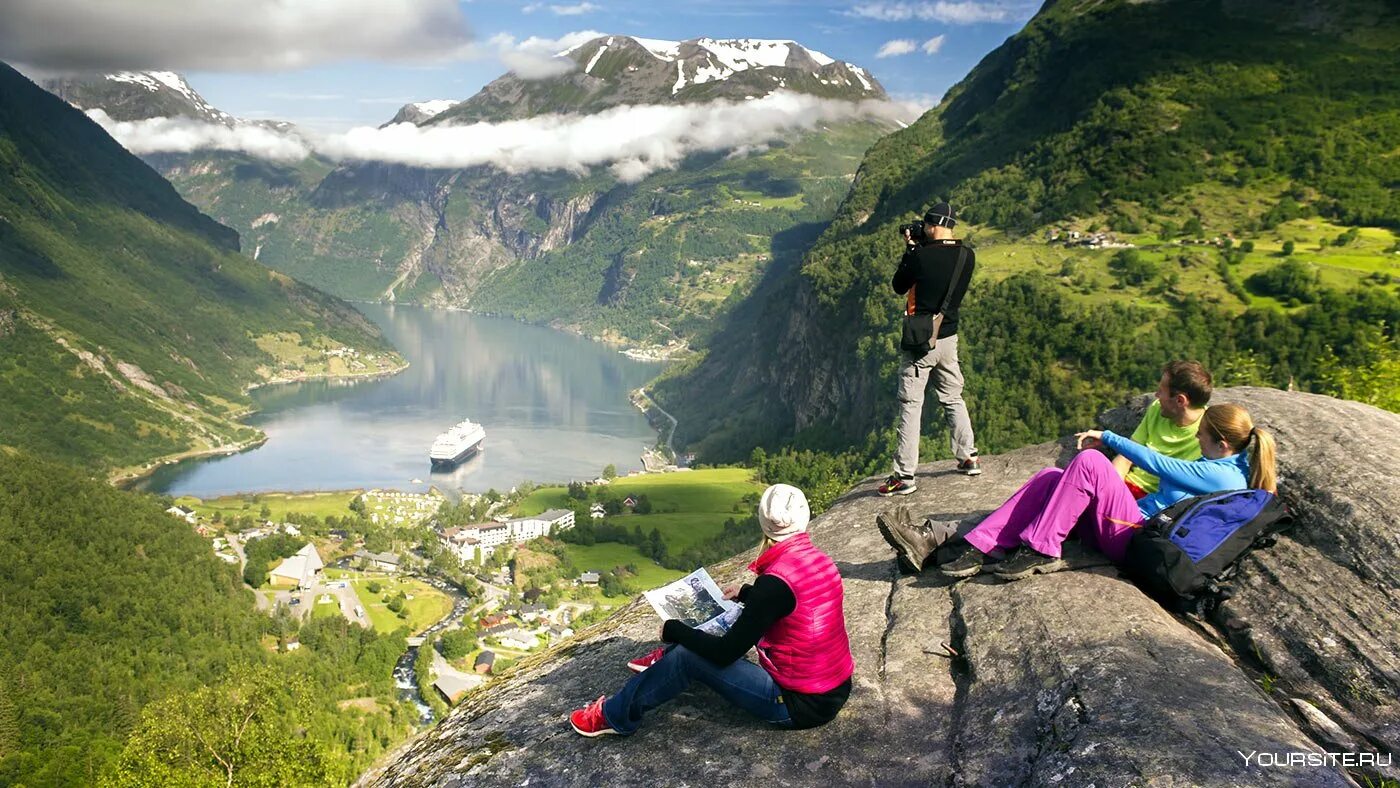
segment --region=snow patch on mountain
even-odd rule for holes
[[[420,102],[416,102],[410,105],[414,107],[426,117],[432,117],[443,112],[460,103],[460,100],[439,99]]]
[[[172,91],[178,94],[193,105],[200,114],[221,122],[233,122],[233,117],[213,107],[177,73],[168,71],[122,71],[103,75],[107,81],[138,85],[151,92]]]
[[[722,40],[702,38],[696,41],[697,45],[709,51],[727,68],[732,72],[765,67],[781,67],[786,65],[794,50],[805,51],[819,65],[824,66],[836,61],[817,51],[806,49],[793,40],[734,39]]]
[[[848,68],[860,81],[865,90],[872,90],[872,85],[867,78],[867,74],[862,67],[848,64]]]
[[[593,68],[608,49],[613,40],[609,38],[607,43],[600,46],[583,70],[585,74],[590,74]]]
[[[680,42],[636,37],[631,38],[659,59],[670,61],[679,57]]]

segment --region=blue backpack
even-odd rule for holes
[[[1219,585],[1233,574],[1238,561],[1253,547],[1273,545],[1275,535],[1292,520],[1289,513],[1276,496],[1264,490],[1250,489],[1208,494],[1183,500],[1153,516],[1133,535],[1124,562],[1124,572],[1152,595],[1177,610],[1196,610],[1213,599],[1227,598],[1229,591]]]

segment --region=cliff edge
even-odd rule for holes
[[[852,700],[833,724],[799,733],[767,729],[698,686],[652,715],[638,735],[584,740],[567,726],[568,711],[616,688],[630,676],[623,663],[655,646],[657,619],[638,601],[559,648],[526,660],[360,780],[362,785],[716,785],[747,784],[1067,786],[1355,785],[1354,779],[1400,776],[1396,767],[1286,764],[1286,752],[1355,752],[1390,757],[1400,748],[1400,427],[1400,416],[1358,403],[1267,389],[1241,388],[1216,392],[1215,401],[1243,403],[1279,439],[1283,494],[1299,517],[1277,545],[1246,557],[1233,597],[1206,620],[1170,615],[1089,550],[1066,549],[1074,570],[1005,585],[988,576],[953,582],[935,573],[903,577],[872,521],[891,501],[876,496],[874,478],[851,490],[811,525],[814,541],[836,560],[845,578],[848,625],[857,666]],[[997,505],[1036,470],[1072,456],[1068,440],[983,459],[984,475],[974,479],[955,474],[949,461],[921,466],[919,492],[900,501],[938,518],[973,520]],[[1100,418],[1110,428],[1130,430],[1148,400],[1142,396]],[[720,582],[743,579],[747,554],[717,567]]]

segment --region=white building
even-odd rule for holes
[[[517,544],[548,535],[553,527],[563,531],[575,526],[575,516],[572,510],[554,509],[534,516],[518,518],[501,522],[489,522],[445,529],[439,535],[440,544],[463,561],[476,560],[492,555],[497,547],[509,543]]]
[[[316,576],[322,572],[324,564],[313,544],[308,543],[293,556],[286,559],[270,573],[272,579],[290,580],[296,583],[299,589],[308,589],[314,585]]]
[[[539,644],[535,636],[518,628],[512,628],[496,635],[497,640],[504,646],[520,650],[531,650]]]
[[[197,519],[196,513],[193,509],[183,506],[171,506],[166,510],[166,513],[181,519],[192,525],[196,523]]]
[[[560,531],[573,528],[575,524],[575,515],[572,510],[560,509],[553,509],[534,516],[517,518],[506,522],[511,527],[511,539],[516,543],[520,543],[544,536],[550,533],[551,528],[557,527]]]
[[[602,503],[594,503],[590,508],[590,519],[597,520],[605,519],[606,511]]]
[[[455,527],[444,530],[439,536],[439,540],[445,550],[456,556],[459,560],[464,562],[477,560],[482,554],[481,540],[473,532],[461,527]]]
[[[371,553],[362,549],[354,554],[355,559],[364,559],[370,568],[388,572],[393,572],[399,569],[400,560],[399,556],[391,552],[379,553]]]
[[[463,531],[480,542],[481,549],[489,556],[497,546],[510,542],[512,529],[507,523],[483,523],[464,527]]]

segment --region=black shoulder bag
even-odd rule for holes
[[[937,314],[917,313],[904,315],[901,348],[918,358],[925,355],[935,347],[943,319],[950,306],[954,292],[959,285],[967,254],[967,247],[960,245],[952,277],[944,300]]]

